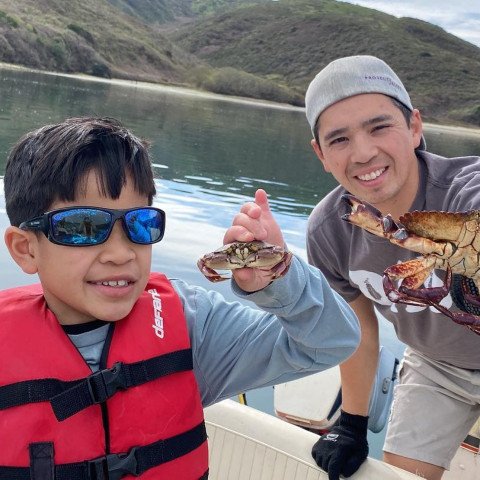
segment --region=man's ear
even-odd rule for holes
[[[410,129],[412,133],[414,148],[417,148],[420,144],[423,132],[423,125],[420,112],[417,108],[412,111],[410,122]]]
[[[38,272],[35,253],[35,248],[38,242],[37,238],[33,232],[25,231],[13,226],[10,226],[6,229],[4,237],[5,243],[13,260],[17,263],[24,272],[28,274],[34,274]]]
[[[311,145],[317,157],[318,157],[322,164],[325,171],[325,172],[330,173],[330,169],[328,168],[322,151],[320,146],[316,140],[312,138],[311,143]]]

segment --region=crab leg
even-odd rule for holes
[[[290,252],[286,252],[284,258],[276,264],[271,267],[267,269],[259,268],[265,272],[269,272],[272,276],[272,280],[279,278],[283,276],[287,273],[290,266],[293,254]]]
[[[220,274],[216,271],[214,269],[207,267],[200,259],[197,263],[197,265],[200,270],[206,278],[210,281],[214,283],[222,281],[229,279],[229,277]]]
[[[418,289],[428,277],[434,268],[436,263],[435,257],[431,256],[427,257],[422,257],[394,265],[388,268],[384,271],[384,275],[386,275],[393,280],[402,280],[402,286],[411,289]]]
[[[387,274],[384,274],[383,280],[384,288],[388,298],[392,301],[400,303],[411,303],[417,305],[429,305],[434,306],[447,296],[450,290],[452,275],[451,269],[448,267],[445,278],[444,283],[441,287],[420,288],[411,288],[403,282],[397,290],[393,284],[391,277]],[[388,268],[385,272],[389,270]]]

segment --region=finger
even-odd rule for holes
[[[238,242],[249,242],[254,240],[254,235],[249,229],[242,225],[233,225],[227,229],[224,236],[223,243],[224,245],[229,243]]]
[[[342,472],[345,477],[349,477],[355,473],[359,468],[365,459],[358,455],[352,455],[347,458],[344,465],[343,466],[343,472]]]
[[[257,219],[259,218],[262,213],[262,210],[260,206],[256,203],[252,202],[248,202],[241,207],[240,212],[252,218]]]
[[[250,237],[243,232],[236,232],[242,234],[242,238],[237,238],[233,241],[251,241],[255,239],[260,240],[265,239],[268,233],[264,225],[260,219],[261,210],[258,205],[255,205],[255,210],[259,213],[258,218],[253,218],[249,215],[245,213],[240,213],[236,214],[231,225],[236,226],[240,226],[251,233],[253,237]]]
[[[334,457],[329,464],[328,469],[328,476],[329,480],[339,480],[340,478],[341,469],[342,465],[342,460],[337,457]]]
[[[267,193],[262,189],[258,189],[255,194],[255,204],[259,206],[262,212],[262,214],[270,214],[271,216],[271,211],[269,205]]]

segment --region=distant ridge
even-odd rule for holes
[[[47,70],[147,81],[191,87],[221,93],[302,105],[306,87],[318,70],[332,60],[344,55],[373,54],[387,61],[399,74],[424,118],[433,123],[480,126],[480,48],[462,40],[429,23],[409,18],[397,18],[371,9],[332,0],[143,0],[0,0],[0,61]]]
[[[259,5],[240,6],[226,13],[197,19],[194,23],[172,30],[169,37],[191,53],[215,67],[235,66],[253,74],[277,81],[303,94],[309,82],[320,69],[332,60],[345,55],[370,54],[382,58],[392,66],[403,80],[412,97],[413,104],[420,108],[425,118],[433,122],[465,123],[480,126],[480,48],[448,33],[439,27],[426,22],[410,18],[399,18],[367,8],[332,0],[283,0]]]

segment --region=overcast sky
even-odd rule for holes
[[[475,45],[480,46],[480,0],[342,0],[351,3],[375,9],[399,17],[411,17],[421,19],[437,25],[441,27],[445,30]]]

